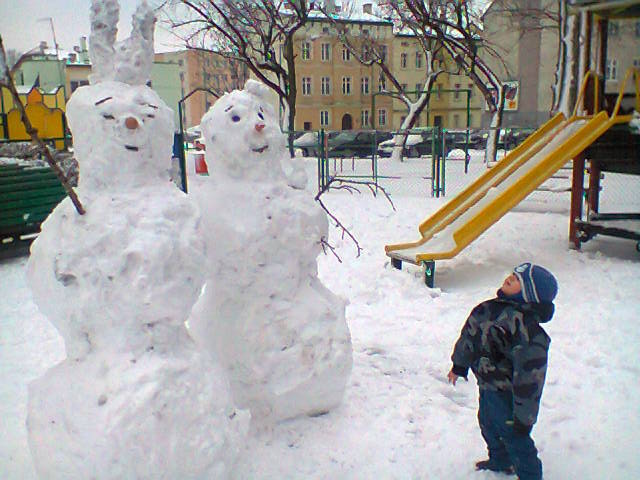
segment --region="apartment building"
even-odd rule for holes
[[[217,99],[216,95],[238,88],[242,88],[248,75],[245,65],[230,60],[224,56],[215,52],[194,50],[184,50],[180,51],[155,54],[154,61],[177,64],[180,86],[180,95],[172,108],[177,108],[177,101],[185,97],[189,96],[183,103],[183,127],[187,128],[199,124],[202,117]],[[213,94],[203,90],[209,90]]]
[[[437,78],[433,86],[429,104],[416,123],[416,127],[440,125],[448,129],[476,128],[481,125],[481,113],[484,102],[476,87],[468,77],[451,73],[457,71],[453,59],[440,52],[435,58],[434,69],[444,71]],[[417,39],[413,35],[403,34],[396,34],[394,40],[392,70],[400,83],[406,91],[422,91],[427,78],[427,58]],[[399,128],[407,114],[406,103],[394,98],[393,121],[394,128]],[[415,98],[416,94],[408,95]]]
[[[371,20],[353,21],[340,21],[340,28],[346,29],[348,41],[353,50],[344,45],[339,38],[335,24],[328,19],[319,17],[312,20],[296,34],[294,50],[296,55],[297,96],[295,130],[314,130],[322,128],[334,130],[366,129],[375,124],[375,128],[387,130],[392,128],[393,100],[387,96],[376,96],[375,111],[371,111],[373,94],[389,87],[378,65],[365,65],[357,59],[356,55],[368,58],[370,45],[375,44],[378,50],[391,57],[393,53],[393,35],[391,22]]]
[[[554,83],[559,41],[557,23],[553,18],[557,11],[557,2],[550,0],[494,0],[489,3],[483,17],[483,37],[501,57],[497,59],[487,55],[488,62],[503,81],[511,81],[518,89],[517,108],[505,110],[503,126],[538,126],[549,118],[553,98],[552,89]],[[621,20],[609,20],[608,35],[605,93],[616,94],[621,87],[621,83],[628,68],[633,66],[640,67],[640,22],[636,19]],[[633,85],[629,80],[625,90],[630,95],[633,91]],[[517,8],[526,14],[512,14]],[[484,115],[485,126],[489,121],[489,115]],[[534,12],[545,12],[542,16]]]
[[[314,130],[322,128],[330,130],[365,129],[374,127],[381,130],[398,130],[409,111],[406,104],[400,100],[382,92],[396,90],[377,65],[364,65],[357,57],[367,58],[372,44],[377,51],[382,51],[391,70],[401,85],[410,91],[420,90],[424,87],[428,66],[426,57],[414,36],[397,33],[391,21],[383,20],[371,14],[371,4],[365,3],[362,11],[346,19],[330,20],[321,15],[313,16],[305,27],[298,31],[295,38],[297,96],[295,130]],[[467,121],[471,127],[479,127],[484,102],[468,77],[443,73],[434,87],[440,90],[432,95],[429,107],[420,117],[416,126],[441,125],[446,128],[467,128]],[[443,58],[439,61],[448,72],[455,71],[452,60]],[[344,45],[339,37],[337,28],[346,29],[347,41],[353,50]],[[467,90],[471,91],[467,104]]]
[[[605,93],[610,94],[615,94],[619,92],[622,87],[626,72],[633,67],[640,69],[640,19],[620,19],[618,20],[609,20],[608,25],[608,42],[606,68],[605,76],[606,80],[605,85]],[[633,95],[635,91],[633,78],[630,78],[624,87],[625,94]]]

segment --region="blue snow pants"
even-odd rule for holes
[[[482,435],[487,445],[490,460],[499,470],[513,465],[520,480],[542,480],[542,464],[537,455],[537,450],[530,434],[514,433],[511,423],[513,419],[513,397],[511,392],[499,391],[493,391],[480,389],[478,419]]]

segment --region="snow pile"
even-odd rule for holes
[[[326,289],[317,277],[317,257],[321,250],[321,240],[328,236],[328,222],[325,214],[309,192],[291,188],[281,166],[282,159],[287,156],[284,137],[265,98],[262,85],[250,79],[243,91],[235,91],[220,98],[202,120],[210,175],[196,193],[203,208],[203,222],[208,244],[208,279],[205,292],[188,323],[194,338],[220,359],[228,371],[234,399],[240,408],[250,408],[253,421],[260,423],[307,414],[311,415],[326,412],[341,402],[352,364],[350,332],[345,321],[345,302]]]
[[[107,81],[78,89],[69,101],[67,112],[81,170],[78,195],[88,213],[79,216],[67,197],[42,225],[42,232],[33,245],[28,267],[28,278],[35,302],[63,337],[68,357],[29,385],[28,426],[29,442],[37,473],[46,479],[123,478],[225,478],[233,464],[248,429],[249,413],[233,407],[226,377],[220,366],[201,353],[183,325],[204,284],[202,268],[206,254],[197,207],[167,179],[173,130],[171,110],[146,86]],[[106,7],[94,1],[93,10]],[[99,65],[98,70],[107,73],[107,66]]]

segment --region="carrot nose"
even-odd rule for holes
[[[125,120],[125,124],[126,128],[133,130],[137,128],[138,128],[139,125],[137,120],[133,117],[127,117]]]
[[[255,126],[255,130],[259,132],[260,132],[265,128],[265,124],[261,123],[257,123]]]

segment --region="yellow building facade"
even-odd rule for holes
[[[295,38],[297,102],[294,130],[317,130],[321,128],[329,130],[366,129],[374,127],[380,130],[398,130],[408,113],[408,106],[402,101],[379,92],[396,90],[390,81],[383,76],[378,65],[364,65],[342,42],[337,29],[346,29],[348,42],[357,54],[364,57],[368,46],[375,45],[376,50],[386,52],[387,64],[399,83],[409,91],[422,90],[425,83],[428,66],[426,56],[414,36],[395,34],[391,22],[357,20],[341,21],[337,24],[320,16],[311,20],[306,27],[299,30]],[[451,73],[456,71],[453,60],[441,57],[437,63],[444,71],[437,79],[428,109],[423,112],[415,127],[439,124],[448,129],[459,129],[480,127],[484,101],[468,77]],[[471,93],[467,103],[467,89]],[[372,98],[375,93],[375,102],[372,106]]]

